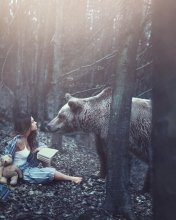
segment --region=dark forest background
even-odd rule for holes
[[[82,0],[0,0],[0,110],[0,123],[11,122],[18,112],[27,112],[31,114],[41,127],[53,118],[65,102],[65,93],[70,93],[76,97],[87,97],[95,95],[108,86],[112,86],[117,90],[117,86],[127,88],[123,83],[127,81],[128,76],[135,74],[135,81],[131,77],[130,102],[125,101],[128,106],[131,101],[131,96],[149,99],[153,99],[153,118],[152,143],[154,151],[152,160],[154,169],[154,219],[175,219],[175,208],[176,198],[175,149],[176,135],[175,127],[176,119],[175,115],[176,109],[176,91],[175,87],[176,79],[175,74],[176,70],[175,41],[176,35],[175,26],[176,18],[175,14],[176,4],[174,0],[163,1],[157,0]],[[58,144],[62,137],[55,135],[51,144]],[[126,98],[128,92],[122,89]],[[123,102],[117,111],[122,110]],[[117,84],[124,78],[124,82]],[[113,189],[117,188],[115,183]],[[118,166],[118,171],[122,168]],[[119,187],[119,191],[124,189]]]
[[[122,55],[119,51],[121,45],[120,34],[123,30],[125,35],[136,34],[135,28],[132,28],[125,24],[126,15],[131,9],[126,7],[126,1],[116,0],[89,0],[85,1],[79,0],[74,1],[62,0],[34,0],[30,1],[22,0],[0,0],[0,28],[1,32],[0,37],[0,92],[1,96],[0,103],[0,121],[12,120],[13,116],[19,111],[28,112],[37,120],[39,124],[52,119],[56,114],[59,109],[65,102],[64,95],[68,92],[78,97],[86,97],[94,95],[107,86],[111,86],[117,69],[118,61]],[[140,36],[138,40],[138,47],[135,55],[136,59],[135,82],[134,97],[151,98],[151,91],[145,92],[151,89],[152,55],[152,47],[150,38],[151,34],[151,4],[150,0],[145,0],[139,6],[142,13],[142,18],[140,24]]]

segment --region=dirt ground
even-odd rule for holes
[[[0,219],[11,220],[25,219],[50,220],[110,220],[126,220],[121,216],[112,216],[108,213],[104,211],[101,207],[105,199],[106,187],[106,181],[96,177],[99,170],[99,163],[95,148],[86,142],[80,145],[74,138],[68,137],[63,137],[63,147],[64,153],[57,153],[52,160],[52,166],[65,174],[83,177],[83,182],[78,185],[74,183],[66,181],[54,181],[46,185],[38,184],[32,184],[24,182],[20,180],[17,186],[13,187],[7,185],[11,192],[6,202],[0,201]],[[136,159],[134,159],[131,175],[131,180],[132,184],[131,189],[131,199],[134,213],[142,220],[152,220],[152,200],[150,194],[140,194],[139,191],[142,187],[146,171],[146,166]],[[11,134],[12,128],[10,125],[1,125],[0,133],[1,151],[3,150],[3,142],[7,139],[9,134]],[[51,146],[51,141],[52,135],[46,132],[39,131],[39,137],[40,141],[44,142],[49,146]]]

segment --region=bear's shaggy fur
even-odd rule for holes
[[[69,94],[66,94],[66,98],[68,102],[62,107],[55,118],[49,123],[47,127],[50,132],[58,132],[69,133],[77,131],[92,132],[96,133],[97,140],[96,144],[97,150],[100,160],[100,176],[105,178],[106,172],[106,156],[105,151],[107,143],[108,126],[110,114],[110,106],[112,99],[112,88],[107,88],[97,95],[93,97],[85,98],[77,98],[73,97]],[[130,138],[130,145],[129,150],[135,154],[138,158],[147,163],[149,162],[149,149],[151,138],[151,124],[152,110],[151,101],[145,99],[133,98],[132,101],[131,117]]]

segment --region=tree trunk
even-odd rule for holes
[[[165,1],[157,0],[154,3],[152,37],[154,62],[153,81],[153,131],[152,135],[153,155],[153,170],[154,174],[153,185],[153,202],[154,220],[175,220],[176,216],[176,211],[175,207],[176,201],[176,160],[175,158],[176,152],[176,111],[176,46],[175,42],[176,36],[176,31],[175,27],[176,19],[176,15],[175,11],[176,7],[176,2],[172,0]]]
[[[63,94],[62,90],[61,83],[59,83],[57,79],[62,73],[61,62],[62,64],[62,48],[61,50],[62,42],[62,37],[63,19],[62,14],[63,10],[63,6],[64,2],[63,0],[59,1],[56,1],[56,14],[55,29],[54,44],[55,42],[54,49],[54,57],[53,72],[54,92],[54,115],[56,115],[61,107],[63,103],[62,102]],[[62,134],[56,133],[57,134],[53,134],[52,144],[52,148],[53,147],[61,151],[62,152],[63,151],[62,146]]]
[[[104,208],[111,212],[111,213],[124,215],[127,219],[135,219],[135,218],[132,212],[129,189],[129,177],[130,179],[129,170],[128,152],[129,132],[130,122],[131,102],[133,94],[133,88],[135,81],[135,72],[137,49],[139,37],[140,23],[142,13],[142,9],[140,1],[126,1],[126,3],[124,6],[124,19],[121,31],[121,36],[119,50],[120,58],[118,61],[118,65],[113,87],[113,94],[111,108],[111,112],[109,128],[108,141],[108,147],[107,151],[108,159],[108,166],[107,187],[106,198]]]

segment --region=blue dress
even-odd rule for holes
[[[39,183],[44,184],[50,182],[54,179],[54,174],[56,169],[51,167],[39,168],[37,167],[39,163],[39,160],[31,154],[30,154],[27,159],[26,163],[18,167],[21,169],[21,170],[23,174],[23,179],[31,183]],[[13,139],[9,141],[2,155],[3,156],[9,154],[13,155],[12,156],[13,159],[16,151],[16,145],[17,141],[20,136],[21,135],[18,135],[13,138]],[[38,143],[38,147],[42,146],[46,146],[44,143],[40,142]]]

